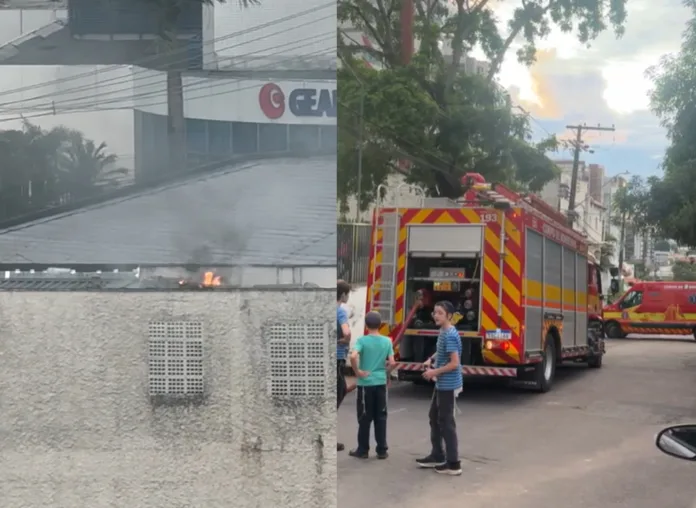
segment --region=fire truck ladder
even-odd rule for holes
[[[394,188],[394,205],[390,206],[385,203],[387,188],[384,184],[377,187],[377,204],[374,211],[376,217],[375,230],[376,237],[373,243],[372,259],[374,260],[374,272],[381,271],[381,276],[379,280],[375,279],[370,289],[371,310],[380,313],[383,322],[392,326],[394,322],[395,298],[397,272],[399,233],[401,224],[400,197],[406,195],[414,196],[418,201],[417,207],[423,207],[426,192],[421,188],[410,184],[403,183]],[[381,248],[381,258],[376,257]]]
[[[526,210],[533,210],[541,215],[548,221],[554,223],[562,228],[566,228],[566,217],[555,209],[533,194],[528,194],[520,195],[500,184],[492,185],[488,183],[475,184],[470,188],[477,193],[478,198],[501,206],[501,208],[509,206],[519,206]]]

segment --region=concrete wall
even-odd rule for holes
[[[3,292],[0,296],[0,506],[10,508],[114,508],[256,508],[272,506],[291,508],[327,508],[336,507],[335,403],[333,347],[327,347],[325,400],[273,402],[267,391],[268,362],[264,353],[267,345],[262,330],[269,319],[334,321],[333,289],[312,291],[264,292],[111,293]],[[202,322],[206,396],[204,404],[195,406],[152,405],[148,393],[148,323],[154,320],[190,320]]]

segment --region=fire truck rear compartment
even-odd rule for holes
[[[435,352],[438,328],[433,319],[432,314],[435,304],[440,301],[449,301],[455,307],[454,325],[461,332],[478,333],[480,318],[480,290],[481,258],[477,253],[463,257],[423,257],[416,255],[409,255],[407,264],[406,283],[406,309],[411,308],[420,289],[425,293],[424,305],[406,325],[408,332],[402,339],[399,350],[401,362],[422,362]],[[463,342],[462,364],[479,364],[483,362],[481,355],[481,338],[464,337]]]

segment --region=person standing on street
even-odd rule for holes
[[[351,338],[351,332],[349,324],[348,314],[343,305],[347,302],[350,294],[351,288],[349,284],[342,280],[338,280],[337,285],[337,384],[337,410],[348,392],[348,388],[345,376],[346,361]],[[341,443],[337,443],[337,451],[343,451],[345,446]]]
[[[364,459],[369,458],[370,438],[370,431],[373,423],[376,443],[376,451],[378,459],[384,459],[388,457],[387,448],[387,384],[389,376],[395,366],[393,346],[391,339],[380,334],[381,320],[380,314],[376,312],[369,312],[364,319],[368,334],[358,338],[352,348],[350,358],[352,368],[358,378],[357,389],[358,447],[348,453],[352,456]]]
[[[434,306],[433,317],[440,330],[434,355],[425,362],[426,370],[422,377],[427,380],[436,380],[435,388],[429,412],[431,443],[431,453],[425,458],[417,459],[418,466],[424,468],[433,468],[437,473],[460,476],[462,472],[458,449],[458,442],[455,418],[456,398],[462,389],[463,381],[461,366],[462,343],[457,330],[452,324],[451,320],[455,310],[451,302],[443,300]]]

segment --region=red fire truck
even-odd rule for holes
[[[382,333],[393,337],[398,363],[398,379],[419,382],[425,360],[434,353],[438,330],[431,317],[434,303],[443,300],[451,301],[456,310],[454,321],[463,343],[462,368],[464,375],[514,378],[531,383],[537,391],[546,392],[552,387],[557,365],[563,362],[585,362],[592,368],[601,368],[604,351],[600,303],[601,285],[597,263],[589,258],[586,238],[566,225],[564,216],[533,195],[520,195],[499,184],[489,184],[478,174],[468,174],[463,179],[465,195],[456,201],[439,198],[423,198],[417,207],[380,206],[374,211],[366,310],[380,312],[384,323]]]

